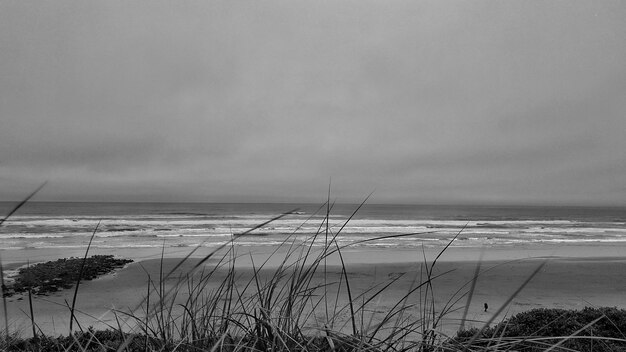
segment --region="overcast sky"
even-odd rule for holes
[[[204,201],[324,201],[330,178],[337,201],[356,201],[374,191],[372,202],[427,203],[589,204],[626,205],[626,4],[622,1],[312,1],[5,1],[0,2],[0,200],[19,199],[46,179],[49,183],[36,198],[40,200]]]

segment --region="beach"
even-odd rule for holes
[[[234,284],[242,297],[252,298],[265,283],[270,283],[285,260],[290,264],[311,250],[306,266],[327,246],[332,253],[321,262],[308,285],[317,289],[311,292],[306,310],[313,313],[303,325],[316,334],[321,326],[329,326],[336,331],[351,332],[348,285],[360,331],[376,326],[390,310],[405,306],[404,312],[393,317],[423,322],[445,334],[452,335],[458,330],[465,314],[465,327],[480,327],[487,322],[494,324],[516,313],[536,308],[580,309],[586,306],[612,306],[626,308],[623,294],[626,290],[626,219],[622,208],[564,207],[494,207],[470,206],[366,205],[355,212],[357,205],[336,205],[328,215],[319,205],[301,204],[138,203],[29,203],[0,227],[0,257],[7,277],[21,266],[71,257],[83,258],[90,242],[89,255],[110,255],[135,261],[111,274],[80,283],[76,304],[77,329],[92,326],[98,329],[111,328],[136,332],[136,317],[143,319],[148,305],[159,301],[159,292],[166,295],[175,322],[183,319],[190,283],[198,282],[200,273],[213,272],[198,297],[212,293],[228,274],[228,266],[218,267],[220,257],[228,253],[227,262],[235,261]],[[34,321],[40,332],[50,335],[68,334],[73,288],[33,298]],[[24,336],[32,335],[28,297],[15,295],[7,298],[9,329]],[[280,272],[276,300],[263,309],[277,310],[293,271]],[[540,265],[540,270],[516,296],[512,297]],[[174,272],[166,275],[184,259],[188,258]],[[248,306],[249,314],[258,307]],[[472,292],[473,278],[479,272]],[[433,280],[428,284],[427,271]]]
[[[626,257],[617,255],[625,248],[592,248],[588,246],[561,246],[557,248],[495,249],[485,250],[450,248],[440,257],[432,270],[432,294],[438,314],[447,309],[437,327],[445,334],[452,334],[458,329],[466,304],[468,308],[466,327],[481,327],[486,321],[498,322],[516,313],[535,308],[553,308],[578,309],[585,307],[607,306],[626,307],[623,297],[626,290]],[[76,305],[78,321],[83,328],[90,326],[101,328],[122,326],[132,331],[133,324],[124,313],[144,316],[147,293],[151,290],[153,303],[157,284],[149,288],[148,277],[157,282],[162,273],[168,273],[182,261],[175,251],[161,260],[158,254],[134,250],[134,257],[128,252],[117,252],[137,261],[122,269],[94,280],[81,283]],[[425,281],[427,271],[438,254],[436,249],[425,251],[353,250],[342,253],[354,303],[365,302],[379,288],[395,280],[384,292],[368,303],[363,325],[373,326],[409,291]],[[42,332],[52,335],[67,334],[70,312],[66,302],[72,302],[73,288],[45,296],[37,296],[33,301],[36,324]],[[284,256],[284,251],[274,252],[263,246],[255,250],[243,249],[237,252],[236,269],[238,285],[250,284],[254,268],[259,270],[263,281],[271,280]],[[326,294],[334,300],[340,281],[342,286],[337,307],[347,306],[348,301],[340,263],[336,254],[327,258],[325,270],[319,268],[313,281],[331,283]],[[186,287],[187,274],[213,270],[217,263],[217,255],[200,265],[200,254],[188,259],[164,281],[167,291],[176,286]],[[27,336],[31,333],[28,300],[14,295],[7,300],[11,331],[19,331]],[[406,305],[413,305],[407,312],[419,316],[424,289],[415,291],[406,301]],[[217,269],[206,289],[210,290],[225,277],[227,267]],[[17,254],[4,251],[2,255],[8,270],[18,265]],[[521,291],[505,306],[507,301],[540,265],[544,265]],[[480,263],[479,273],[469,306],[467,296],[475,273]],[[347,311],[345,308],[338,316],[337,327],[345,330]],[[49,259],[59,254],[54,251],[47,253],[42,249],[38,255],[42,258]],[[176,296],[177,303],[184,302],[188,296],[182,291]],[[317,322],[326,323],[323,312],[316,312]],[[484,302],[490,307],[485,313]]]

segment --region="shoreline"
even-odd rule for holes
[[[626,258],[626,242],[598,242],[594,243],[566,244],[561,243],[553,244],[529,244],[483,248],[478,247],[449,246],[437,261],[497,261],[521,259],[561,258]],[[374,263],[378,264],[423,261],[433,261],[444,247],[426,247],[418,249],[355,247],[345,247],[341,251],[346,261],[353,263]],[[212,252],[216,247],[144,247],[103,248],[93,247],[89,251],[89,256],[114,254],[117,258],[125,258],[140,261],[161,258],[162,252],[164,258],[182,258],[195,251],[190,258],[202,258]],[[20,249],[0,250],[0,259],[5,270],[11,270],[28,263],[33,264],[64,258],[75,257],[82,258],[85,254],[85,248],[30,248]],[[257,261],[266,259],[272,256],[277,247],[273,246],[238,246],[234,245],[239,256],[238,261],[241,265],[252,265],[248,258],[253,257]],[[284,247],[278,250],[274,258],[270,258],[270,264],[280,260],[277,258],[286,253]],[[230,247],[227,247],[215,254],[215,258],[220,256]],[[334,254],[328,259],[337,263],[338,256]]]

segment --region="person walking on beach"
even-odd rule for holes
[[[487,312],[488,308],[488,304],[486,303],[484,303],[484,312]]]

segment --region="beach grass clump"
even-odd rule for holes
[[[63,289],[71,288],[79,279],[80,274],[80,280],[90,280],[109,273],[133,261],[134,260],[116,258],[112,255],[95,255],[88,258],[65,258],[27,266],[19,269],[16,276],[12,278],[14,282],[6,284],[3,294],[8,297],[20,293],[26,292],[30,289],[34,295],[43,295]],[[81,276],[81,265],[83,267]]]
[[[150,346],[146,346],[145,339],[139,336],[131,336],[120,334],[118,330],[110,329],[96,330],[90,327],[84,331],[77,331],[70,335],[53,337],[44,335],[26,339],[15,337],[11,338],[8,344],[4,344],[5,348],[4,351],[11,352],[25,351],[30,352],[56,351],[79,352],[97,352],[116,351],[121,344],[129,338],[130,342],[126,348],[126,351],[151,351]],[[173,347],[168,350],[173,350]]]
[[[581,310],[570,310],[551,308],[539,308],[519,313],[499,323],[480,332],[480,338],[475,340],[474,344],[485,348],[489,346],[497,346],[518,351],[538,352],[550,349],[558,351],[626,351],[626,310],[613,307],[586,307]],[[462,344],[478,334],[478,329],[461,330],[457,335],[456,340]]]
[[[71,335],[54,337],[44,335],[32,338],[24,338],[14,335],[3,346],[5,351],[79,351],[84,352],[127,351],[131,352],[150,351],[177,351],[181,352],[204,351],[283,351],[287,352],[376,351],[434,351],[444,352],[459,351],[521,351],[528,352],[551,351],[574,351],[587,352],[622,351],[626,350],[626,341],[621,333],[626,316],[625,309],[605,308],[586,308],[582,310],[536,309],[518,314],[492,327],[482,331],[479,338],[468,344],[479,330],[475,329],[461,330],[454,339],[444,340],[439,345],[409,344],[389,348],[377,342],[369,343],[362,337],[332,332],[324,336],[288,335],[278,331],[270,331],[273,327],[266,326],[267,330],[250,329],[250,334],[243,336],[216,333],[194,341],[174,339],[164,339],[138,332],[129,333],[116,329],[95,330],[91,328],[75,332]]]
[[[433,282],[436,278],[430,265],[416,263],[416,271],[424,274],[414,282],[411,289],[388,309],[381,310],[376,308],[389,287],[397,283],[399,277],[390,278],[385,283],[357,292],[352,289],[349,269],[344,261],[342,252],[348,245],[339,245],[338,238],[344,226],[329,226],[331,203],[317,232],[309,236],[286,236],[282,244],[264,262],[256,263],[251,256],[252,268],[239,271],[236,241],[239,236],[233,236],[233,241],[217,248],[199,260],[192,269],[182,274],[161,271],[156,278],[148,278],[144,300],[134,309],[116,311],[122,326],[130,327],[127,336],[143,335],[155,350],[168,350],[174,341],[177,350],[266,351],[435,351],[446,338],[437,331],[443,315],[449,310],[453,300],[440,312],[434,303]],[[327,260],[332,256],[339,259],[339,266],[328,267]],[[131,344],[130,340],[118,348],[125,349]],[[271,258],[277,258],[279,262],[268,265]],[[188,258],[183,259],[175,268],[180,267]]]
[[[178,343],[174,341],[160,341],[153,339],[145,339],[145,336],[138,334],[121,334],[115,329],[97,330],[90,328],[86,330],[74,332],[71,336],[60,336],[56,337],[44,336],[26,339],[15,337],[7,344],[3,344],[3,351],[10,352],[42,352],[52,351],[75,352],[110,352],[115,351],[140,352],[151,351],[174,352],[225,351],[231,352],[242,351],[261,351],[258,347],[252,348],[254,341],[243,341],[234,339],[230,337],[208,343],[203,347]],[[349,345],[334,345],[332,349],[324,338],[314,338],[305,342],[307,347],[295,343],[287,350],[278,346],[269,348],[264,351],[309,351],[313,352],[348,351],[356,351]]]

